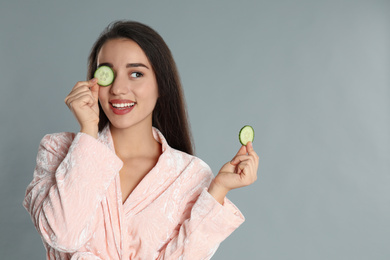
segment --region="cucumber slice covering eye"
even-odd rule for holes
[[[239,140],[242,145],[246,145],[249,141],[253,142],[254,138],[254,129],[249,125],[244,125],[246,126],[242,127],[239,133]]]
[[[103,66],[98,67],[94,74],[94,77],[98,79],[97,85],[98,84],[102,86],[107,86],[111,85],[114,80],[114,71],[108,66],[103,65]]]

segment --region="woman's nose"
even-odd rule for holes
[[[118,73],[115,78],[111,86],[110,91],[113,95],[120,95],[127,94],[129,90],[129,85],[128,87],[129,82],[128,81],[124,75]]]

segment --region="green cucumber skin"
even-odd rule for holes
[[[101,86],[107,86],[111,85],[114,80],[115,76],[114,78],[114,72],[111,67],[107,66],[100,66],[102,67],[98,67],[95,72],[94,75],[95,78],[98,78],[98,80],[97,84]],[[100,80],[97,76],[97,75],[99,71],[100,70],[107,70],[111,75],[112,79],[105,82],[100,82]]]
[[[253,127],[249,125],[244,125],[246,126],[243,126],[239,132],[239,140],[241,144],[245,146],[248,143],[244,143],[241,137],[241,135],[242,131],[246,129],[246,128],[250,128],[252,132],[252,138],[251,140],[247,140],[253,142],[255,135]]]

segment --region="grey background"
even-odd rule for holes
[[[250,124],[256,129],[255,148],[261,158],[258,181],[249,187],[230,192],[229,197],[246,216],[246,222],[222,243],[213,259],[390,259],[390,138],[390,77],[390,17],[390,2],[385,0],[327,1],[310,0],[226,1],[2,1],[0,8],[0,70],[1,80],[0,111],[1,115],[0,232],[1,259],[44,259],[44,247],[22,203],[26,187],[31,180],[39,141],[47,133],[78,130],[78,126],[63,101],[77,80],[85,80],[87,55],[92,44],[105,26],[115,19],[130,19],[149,24],[161,34],[172,50],[183,82],[197,153],[217,173],[221,165],[232,158],[239,147],[237,135],[241,125]]]

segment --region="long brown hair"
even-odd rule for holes
[[[96,41],[91,50],[88,61],[88,79],[92,79],[94,73],[97,68],[97,57],[100,50],[104,44],[109,40],[120,38],[126,38],[132,40],[138,44],[144,52],[148,59],[155,73],[158,86],[159,97],[153,112],[153,118],[152,122],[153,126],[160,130],[171,147],[180,150],[189,154],[193,154],[193,143],[187,114],[185,101],[181,84],[176,65],[170,50],[160,35],[154,30],[148,26],[135,21],[117,21],[108,25]],[[102,109],[99,102],[99,131],[102,131],[109,121]]]

